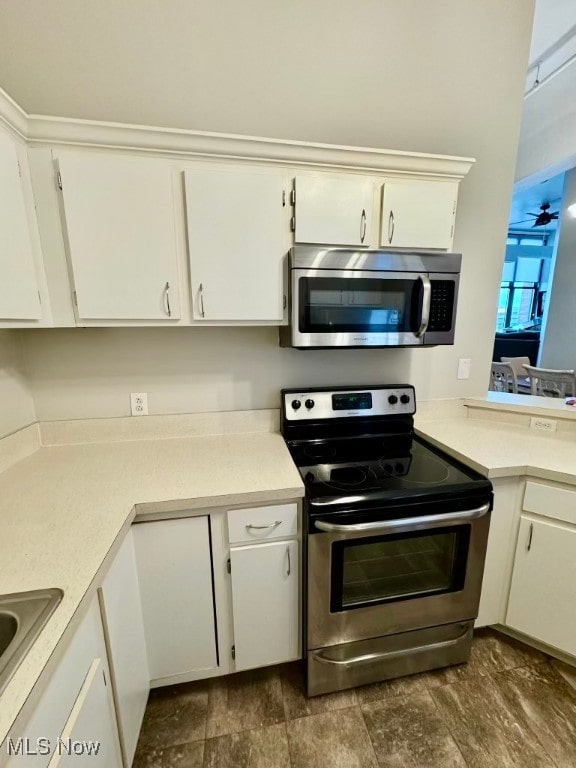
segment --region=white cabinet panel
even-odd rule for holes
[[[0,131],[0,320],[36,320],[42,317],[39,295],[39,287],[33,257],[29,226],[20,175],[16,145],[8,135]]]
[[[173,320],[180,317],[172,178],[170,166],[159,160],[123,158],[92,153],[63,153],[58,159],[61,176],[66,230],[79,318],[85,320]]]
[[[519,532],[506,623],[510,627],[576,657],[576,569],[576,530],[551,522],[540,522],[522,516]]]
[[[234,625],[234,640],[236,655],[236,669],[240,670],[293,660],[300,657],[299,604],[299,562],[297,541],[281,541],[276,543],[257,544],[244,547],[233,548],[230,553]]]
[[[452,182],[403,180],[399,179],[388,181],[383,185],[381,231],[380,245],[387,247],[437,249],[449,249],[452,244],[454,223],[458,190],[458,182]]]
[[[120,736],[127,765],[132,764],[149,692],[149,675],[142,613],[132,531],[130,530],[103,581],[100,594],[101,608],[107,643],[111,673],[114,684],[114,695],[120,730]]]
[[[193,309],[194,319],[241,321],[281,321],[283,317],[283,263],[287,230],[283,205],[284,177],[278,174],[209,168],[185,171],[186,202]]]
[[[80,768],[84,766],[93,766],[97,768],[122,768],[122,764],[114,718],[104,677],[102,659],[95,659],[91,667],[76,701],[69,719],[62,733],[58,749],[49,764],[49,768]]]
[[[228,511],[227,515],[229,542],[233,544],[240,543],[252,543],[259,541],[273,539],[283,539],[296,536],[298,532],[298,509],[296,503],[239,509]]]
[[[136,524],[133,529],[150,677],[154,681],[199,670],[216,668],[217,662],[209,517],[196,517]]]
[[[339,178],[328,174],[297,176],[295,180],[296,203],[295,208],[295,243],[308,243],[361,246],[368,247],[371,243],[373,196],[373,185],[371,181],[364,179]]]
[[[576,491],[535,482],[527,481],[522,508],[526,511],[552,518],[576,525]]]

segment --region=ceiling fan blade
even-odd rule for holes
[[[510,227],[525,223],[530,222],[532,222],[532,219],[527,219],[519,221],[510,223],[509,226]]]

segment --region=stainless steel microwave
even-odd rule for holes
[[[369,251],[298,246],[291,249],[288,255],[288,290],[289,324],[280,328],[280,345],[299,349],[422,346],[453,344],[461,259],[461,254]]]

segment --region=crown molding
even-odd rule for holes
[[[50,145],[101,148],[139,153],[153,153],[178,157],[223,159],[308,167],[327,168],[366,173],[409,174],[459,180],[467,174],[475,160],[471,158],[299,141],[128,124],[28,114],[0,88],[0,120],[33,145]]]

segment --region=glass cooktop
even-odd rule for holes
[[[392,439],[388,436],[373,436],[348,439],[337,439],[288,442],[288,447],[305,483],[308,499],[322,505],[397,498],[401,497],[443,494],[448,491],[452,493],[480,490],[489,486],[489,481],[480,474],[452,459],[413,435],[401,435]]]

